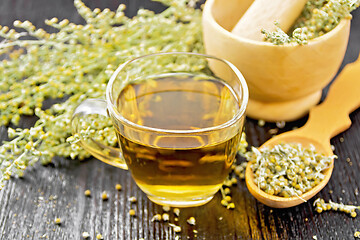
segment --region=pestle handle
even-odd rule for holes
[[[307,0],[255,0],[245,13],[240,19],[235,26],[232,31],[236,35],[254,40],[263,41],[264,37],[260,30],[264,29],[268,31],[272,31],[276,29],[275,21],[279,23],[279,27],[284,31],[287,32],[294,23],[300,14],[306,4]]]

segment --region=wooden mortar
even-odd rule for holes
[[[251,40],[234,34],[231,31],[240,18],[252,4],[253,0],[207,0],[204,7],[203,16],[203,34],[206,53],[230,61],[239,69],[246,79],[249,88],[250,96],[247,112],[248,116],[257,119],[262,119],[268,121],[295,120],[307,114],[310,108],[319,102],[323,88],[332,80],[341,65],[347,46],[350,28],[350,20],[344,19],[334,29],[320,37],[309,41],[307,45],[299,45],[295,43],[280,45],[275,45],[268,42]],[[219,66],[211,65],[212,70],[219,76],[226,74]]]

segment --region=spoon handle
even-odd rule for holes
[[[304,132],[316,139],[323,142],[325,141],[329,142],[331,138],[344,131],[350,127],[351,123],[349,116],[350,113],[360,107],[360,55],[355,62],[346,65],[330,87],[326,98],[324,102],[310,110],[309,116],[309,120],[303,128]]]

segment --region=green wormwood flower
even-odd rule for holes
[[[89,157],[88,153],[75,144],[80,136],[73,136],[69,127],[73,111],[80,102],[87,98],[98,98],[104,96],[107,81],[118,65],[132,58],[149,53],[171,51],[204,52],[201,36],[201,10],[190,7],[195,1],[180,0],[176,1],[164,0],[156,0],[168,6],[166,10],[158,14],[148,10],[140,9],[134,18],[127,18],[124,14],[125,5],[120,4],[116,11],[96,9],[92,10],[85,6],[81,0],[75,0],[74,4],[78,12],[85,20],[87,24],[81,25],[71,23],[66,19],[60,21],[56,18],[44,22],[59,31],[50,34],[41,28],[37,28],[29,21],[15,21],[13,26],[26,30],[20,33],[5,26],[0,26],[0,37],[6,39],[0,43],[0,54],[7,57],[0,62],[1,83],[0,88],[0,125],[18,125],[21,115],[36,115],[38,119],[33,127],[28,129],[14,128],[8,128],[8,135],[11,141],[4,141],[0,147],[0,188],[11,175],[21,176],[25,168],[39,160],[45,164],[50,162],[55,155],[80,160]],[[104,131],[97,131],[85,130],[84,134],[96,134],[95,138],[111,145],[116,144],[115,135],[108,122],[104,120],[91,126],[103,127]],[[60,101],[46,110],[43,105],[43,101],[50,98],[54,98]],[[27,36],[31,36],[33,40],[23,39]]]
[[[300,16],[295,23],[293,27],[289,32],[289,35],[279,28],[273,32],[266,31],[266,29],[262,30],[266,41],[271,42],[276,45],[280,45],[293,42],[300,44],[307,44],[308,40],[310,40],[320,36],[334,29],[342,19],[346,18],[351,19],[351,12],[360,6],[360,0],[309,0],[306,4]]]

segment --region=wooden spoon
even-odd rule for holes
[[[270,31],[274,31],[276,28],[275,21],[278,22],[279,26],[284,32],[288,31],[300,14],[308,0],[255,0],[245,13],[240,19],[231,32],[239,36],[254,40],[263,41],[264,37],[260,30],[264,29]]]
[[[360,56],[356,61],[347,65],[338,76],[334,82],[330,87],[328,94],[324,102],[310,110],[308,121],[304,126],[298,129],[284,133],[274,137],[263,144],[260,148],[266,146],[270,148],[275,145],[282,143],[300,143],[305,147],[313,144],[318,152],[328,155],[333,155],[330,143],[330,139],[349,128],[352,123],[348,115],[360,106]],[[245,175],[247,187],[252,195],[259,201],[268,206],[276,208],[285,208],[295,206],[304,202],[302,199],[307,200],[311,198],[321,190],[328,182],[331,176],[333,169],[333,164],[323,172],[325,177],[319,184],[309,191],[298,197],[292,197],[288,198],[275,196],[266,193],[260,189],[254,182],[253,174],[250,162],[247,166]]]

